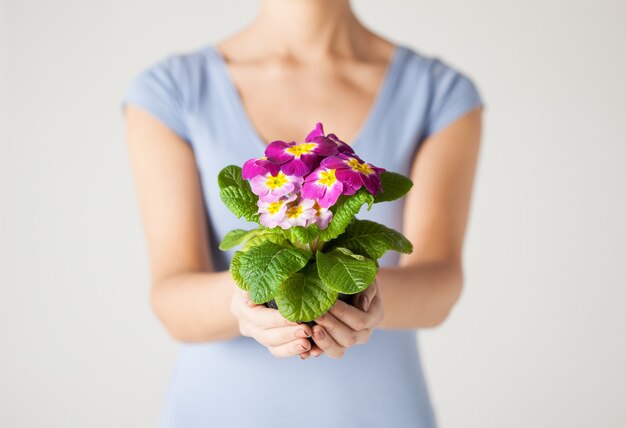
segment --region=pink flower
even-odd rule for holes
[[[296,195],[288,195],[290,196],[281,198],[275,201],[267,202],[260,200],[256,203],[259,207],[258,212],[261,214],[259,220],[262,225],[271,228],[278,226],[285,220],[285,216],[289,203],[296,199]]]
[[[318,139],[324,139],[332,141],[337,147],[338,153],[354,153],[354,151],[351,146],[350,146],[341,140],[333,133],[326,135],[324,133],[323,127],[322,123],[317,123],[315,128],[309,133],[305,139],[306,142],[313,141],[318,141]]]
[[[313,207],[316,211],[315,216],[307,221],[307,227],[313,224],[317,224],[321,230],[327,228],[332,218],[332,213],[329,209],[321,207],[318,203],[315,203]]]
[[[313,130],[309,133],[305,139],[306,142],[314,141],[315,138],[320,137],[325,137],[325,136],[322,123],[318,122]]]
[[[293,226],[306,226],[307,222],[316,216],[317,211],[314,207],[315,201],[307,199],[300,199],[298,203],[294,203],[290,204],[286,211],[284,219],[280,225],[283,229],[287,229]]]
[[[302,189],[302,197],[309,199],[316,199],[321,207],[328,208],[334,204],[342,193],[344,187],[342,183],[336,176],[336,170],[327,168],[321,166],[307,176]]]
[[[309,141],[302,143],[278,141],[274,141],[268,145],[265,151],[267,159],[276,164],[280,164],[280,168],[284,173],[301,177],[306,175],[319,164],[320,160],[324,157],[333,155],[337,153],[337,147],[333,142],[325,138],[316,138],[315,141]]]
[[[336,156],[325,158],[321,164],[321,168],[334,169],[336,170],[335,174],[337,179],[343,184],[343,194],[348,195],[352,195],[364,185],[370,193],[376,196],[381,187],[380,174],[384,169],[365,162],[353,154],[341,153]]]
[[[259,175],[262,175],[268,173],[275,176],[278,172],[280,170],[280,166],[275,164],[271,162],[265,157],[255,158],[249,160],[244,163],[242,171],[242,177],[247,180],[249,180]]]
[[[258,195],[260,200],[264,202],[271,202],[276,201],[281,197],[293,192],[299,192],[303,181],[302,177],[287,175],[281,171],[280,171],[275,175],[268,173],[256,176],[250,180],[251,187],[254,194]]]

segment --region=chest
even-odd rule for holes
[[[300,140],[307,134],[313,124],[321,121],[326,127],[342,137],[345,141],[350,142],[357,136],[367,121],[384,85],[387,68],[385,63],[365,63],[345,62],[331,65],[308,66],[278,63],[243,65],[230,65],[225,69],[235,90],[237,100],[241,105],[243,114],[263,140],[267,142],[277,139]]]

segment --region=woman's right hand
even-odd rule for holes
[[[240,335],[251,337],[264,346],[276,357],[288,357],[298,355],[304,358],[301,354],[306,353],[311,349],[311,344],[308,339],[312,334],[311,328],[305,324],[300,324],[286,320],[277,310],[253,303],[250,299],[248,292],[236,288],[231,301],[230,309],[238,320]]]

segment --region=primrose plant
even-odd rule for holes
[[[376,222],[354,218],[364,204],[370,209],[373,204],[400,199],[411,189],[413,183],[405,176],[382,169],[362,160],[351,147],[332,133],[325,135],[322,124],[318,123],[303,142],[274,141],[266,147],[265,156],[249,160],[241,167],[233,165],[225,167],[218,175],[221,200],[237,216],[260,225],[252,230],[231,230],[220,243],[220,250],[228,250],[238,246],[243,247],[234,253],[229,270],[239,287],[248,292],[253,303],[275,306],[286,319],[296,322],[309,322],[327,312],[339,297],[362,292],[372,284],[378,269],[378,260],[388,250],[410,254],[413,245],[400,233]]]

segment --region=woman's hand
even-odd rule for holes
[[[313,327],[313,338],[316,345],[309,352],[304,355],[305,359],[309,355],[318,356],[324,353],[333,358],[341,358],[350,346],[367,343],[373,329],[384,319],[384,312],[381,297],[377,294],[378,288],[376,281],[367,290],[355,296],[355,307],[339,300],[328,313],[315,320],[318,325]]]
[[[300,324],[286,320],[277,310],[256,304],[250,301],[248,293],[242,290],[236,289],[231,300],[231,310],[238,320],[240,335],[251,337],[264,346],[276,357],[288,357],[305,353],[311,349],[311,344],[308,339],[312,334],[311,328],[305,324]]]

